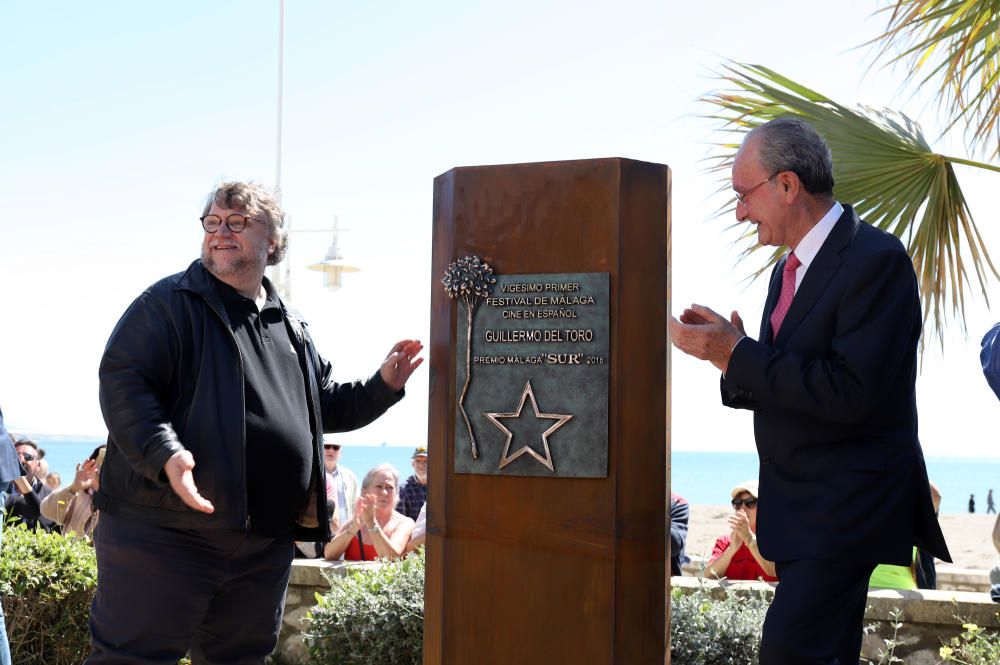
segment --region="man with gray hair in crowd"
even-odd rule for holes
[[[99,580],[91,615],[92,650],[86,664],[175,662],[189,652],[195,663],[263,663],[276,644],[295,541],[318,541],[330,539],[322,434],[359,428],[376,419],[403,396],[405,382],[422,361],[418,340],[396,342],[371,378],[351,383],[335,383],[331,365],[320,356],[302,319],[284,303],[264,273],[283,258],[287,244],[283,212],[272,193],[254,183],[226,182],[214,188],[199,219],[204,232],[200,257],[184,271],[153,284],[130,305],[110,336],[99,370],[101,406],[109,432],[107,452],[93,504],[102,514],[95,538]]]

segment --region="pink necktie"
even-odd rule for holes
[[[776,337],[783,321],[789,309],[795,294],[796,270],[801,264],[800,260],[796,257],[794,253],[790,253],[783,268],[782,285],[778,301],[771,315],[770,320],[772,327],[773,337]]]

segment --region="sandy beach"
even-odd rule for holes
[[[996,516],[983,514],[945,514],[940,517],[940,523],[956,567],[980,569],[988,569],[1000,561],[1000,556],[993,547],[991,537]],[[732,512],[731,507],[718,505],[692,505],[687,550],[690,555],[710,556],[715,541],[719,536],[728,534],[727,516]]]

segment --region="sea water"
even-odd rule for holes
[[[725,505],[729,502],[731,488],[742,481],[757,477],[758,462],[756,452],[718,452],[674,451],[671,459],[672,491],[684,497],[689,503]],[[1000,458],[930,457],[926,460],[930,478],[942,493],[941,513],[967,513],[970,493],[975,495],[977,513],[985,513],[987,490],[995,489],[995,501],[1000,508]],[[354,472],[360,480],[369,469],[387,461],[399,470],[402,483],[412,473],[411,458],[415,446],[385,445],[349,445],[342,449],[341,464]],[[34,437],[45,450],[51,471],[59,471],[64,485],[72,482],[76,465],[86,459],[102,440],[97,438],[54,436]]]
[[[401,485],[412,472],[411,458],[416,446],[403,446],[375,445],[369,446],[349,445],[342,448],[340,464],[354,472],[360,482],[368,470],[382,463],[390,463],[399,471]],[[88,458],[96,447],[104,443],[104,439],[84,437],[42,436],[32,437],[46,453],[45,458],[48,462],[50,473],[54,471],[58,472],[64,485],[70,484],[74,478],[76,466]]]
[[[729,504],[731,488],[743,481],[757,477],[759,466],[756,452],[710,452],[674,451],[671,462],[672,490],[693,504]],[[926,463],[929,477],[942,493],[941,513],[967,513],[970,493],[975,495],[977,513],[986,512],[986,497],[989,489],[993,487],[995,504],[1000,509],[1000,458],[944,457],[926,457]]]

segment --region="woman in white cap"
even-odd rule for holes
[[[755,535],[756,525],[758,485],[757,480],[749,480],[735,486],[731,493],[734,514],[727,519],[732,533],[717,539],[711,558],[706,568],[705,576],[720,578],[725,577],[731,580],[753,580],[762,579],[769,582],[777,581],[774,563],[763,558],[758,548]]]

